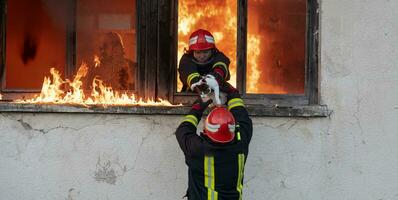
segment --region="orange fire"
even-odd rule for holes
[[[246,72],[247,79],[246,92],[249,93],[286,93],[285,89],[280,86],[274,84],[266,83],[261,83],[261,77],[266,77],[262,74],[268,73],[259,67],[259,58],[262,52],[261,51],[262,47],[261,42],[261,35],[252,34],[248,34],[247,38],[247,74]],[[269,73],[268,76],[272,76]]]
[[[255,93],[258,91],[258,87],[257,83],[261,75],[261,73],[258,68],[257,61],[258,57],[260,54],[260,41],[257,37],[253,35],[249,35],[248,38],[247,50],[248,52],[248,61],[247,65],[248,65],[247,77],[249,81],[248,80],[247,92],[251,92]]]
[[[142,100],[142,98],[138,98],[133,94],[128,94],[125,92],[121,94],[117,91],[113,91],[112,87],[107,87],[102,80],[95,78],[92,83],[92,89],[90,97],[86,97],[82,88],[83,83],[80,79],[87,74],[88,70],[87,65],[83,63],[80,67],[72,81],[62,79],[60,73],[55,68],[51,68],[50,72],[53,77],[45,77],[43,83],[40,95],[30,100],[16,100],[15,103],[42,103],[65,104],[71,104],[88,105],[99,104],[104,106],[115,105],[128,105],[151,106],[175,106],[166,100],[158,99],[158,101],[151,99]]]

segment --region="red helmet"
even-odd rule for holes
[[[205,50],[215,48],[215,41],[213,35],[208,31],[203,29],[199,29],[194,32],[191,35],[189,39],[189,51],[196,50]]]
[[[213,142],[220,143],[227,143],[233,140],[235,136],[235,120],[231,112],[229,112],[226,108],[222,107],[217,107],[211,111],[207,117],[205,122],[204,123],[205,126],[203,134],[210,138]]]

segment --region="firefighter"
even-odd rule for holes
[[[214,37],[209,31],[202,29],[198,29],[191,34],[189,40],[189,48],[180,59],[178,71],[180,76],[179,77],[182,83],[183,83],[182,92],[190,91],[194,91],[199,92],[199,86],[202,85],[201,76],[208,75],[217,81],[219,85],[223,85],[227,81],[230,79],[229,66],[230,62],[229,58],[216,48],[215,43]],[[225,87],[220,87],[221,90]]]
[[[228,109],[220,106],[215,107],[208,115],[204,123],[204,131],[197,135],[197,126],[202,116],[203,112],[212,101],[203,102],[200,98],[194,103],[189,113],[184,119],[177,129],[175,134],[180,147],[184,153],[185,157],[185,161],[188,167],[188,187],[186,196],[191,200],[217,199],[220,200],[238,200],[242,198],[243,177],[245,164],[252,135],[252,122],[244,105],[243,101],[240,97],[239,93],[234,92],[227,94],[227,103]]]

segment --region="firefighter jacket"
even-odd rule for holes
[[[197,82],[201,79],[201,75],[202,76],[218,70],[221,74],[223,81],[227,81],[230,79],[229,68],[230,61],[228,57],[227,57],[221,52],[216,49],[211,58],[206,63],[202,64],[198,63],[194,58],[192,54],[185,53],[181,58],[179,64],[179,68],[178,68],[180,79],[183,84],[182,91],[188,91],[192,84]]]
[[[185,161],[188,167],[188,184],[187,195],[189,200],[203,200],[207,199],[216,200],[237,200],[242,199],[243,176],[245,163],[248,153],[248,148],[252,135],[252,122],[240,98],[236,98],[228,101],[228,107],[235,118],[236,122],[239,126],[236,130],[236,134],[234,140],[227,144],[217,144],[210,142],[208,138],[196,134],[197,126],[202,114],[200,111],[192,110],[185,118],[176,131],[176,136],[180,147],[184,153],[185,157]]]

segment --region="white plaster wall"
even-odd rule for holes
[[[321,101],[334,111],[330,118],[253,118],[254,134],[246,167],[244,194],[245,199],[294,200],[398,200],[398,74],[397,60],[398,42],[398,0],[321,0],[320,80]],[[57,199],[66,200],[149,199],[180,199],[185,193],[187,180],[185,164],[173,133],[183,116],[163,116],[84,114],[55,114],[1,113],[0,118],[0,199]]]
[[[0,199],[105,199],[176,199],[184,194],[185,186],[186,170],[173,131],[176,127],[181,117],[120,115],[42,114],[4,114],[0,115],[0,127],[2,127],[0,137]]]
[[[321,86],[322,102],[330,107],[334,112],[329,121],[322,129],[322,177],[320,199],[367,199],[377,200],[398,199],[398,139],[398,44],[398,0],[345,0],[341,1],[321,0]]]

